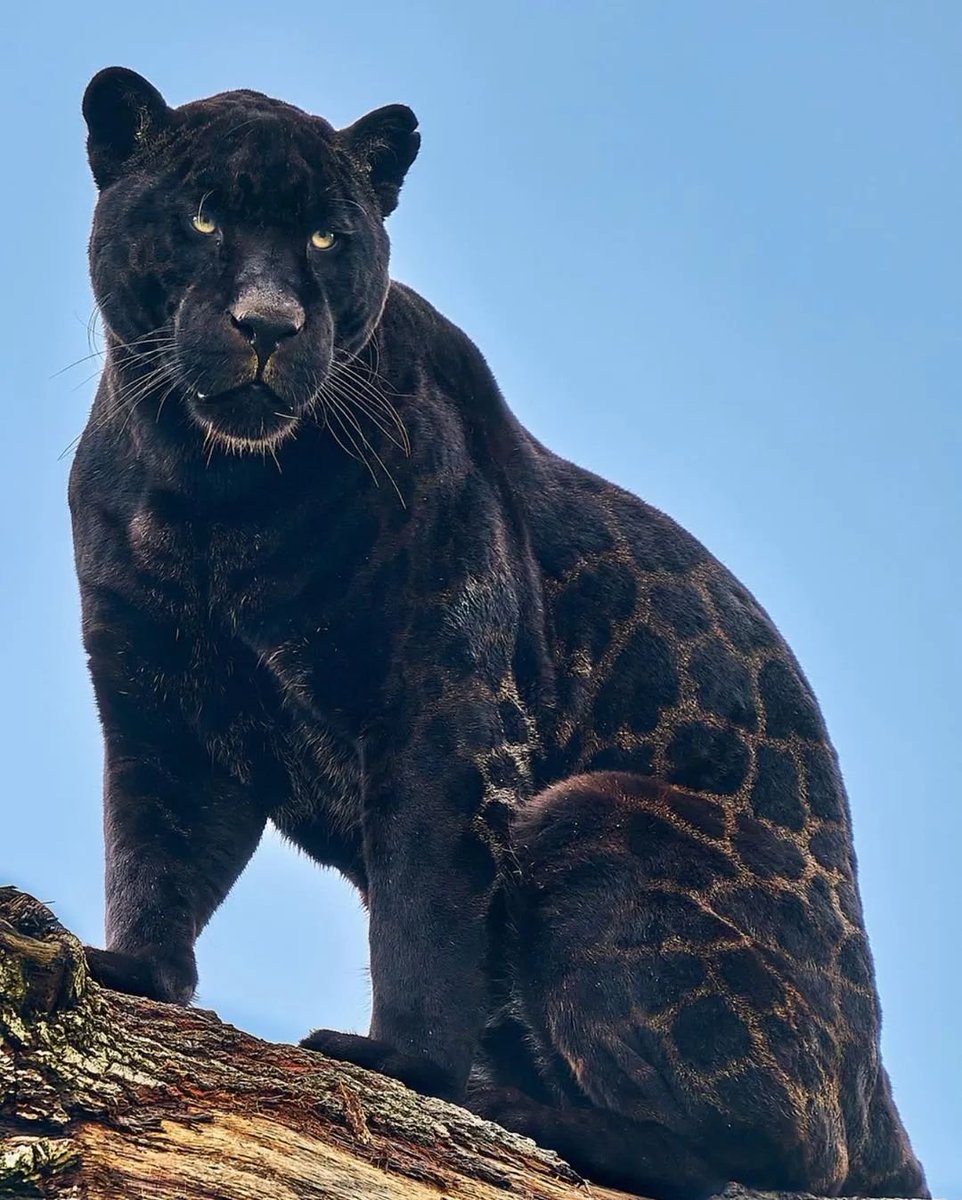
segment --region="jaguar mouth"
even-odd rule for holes
[[[189,402],[193,416],[205,430],[210,440],[219,442],[237,452],[263,452],[293,434],[299,421],[299,413],[295,412],[291,405],[262,381],[255,381],[210,395],[196,391]]]

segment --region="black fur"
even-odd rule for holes
[[[555,1146],[589,1175],[658,1197],[698,1197],[731,1178],[764,1187],[884,1195],[927,1195],[878,1058],[878,1006],[858,898],[845,794],[818,708],[796,663],[759,605],[692,537],[635,497],[551,454],[515,421],[474,344],[412,291],[390,281],[384,223],[419,147],[414,116],[400,105],[377,111],[345,131],[249,90],[171,109],[140,76],[113,68],[94,78],[84,100],[91,166],[101,190],[91,241],[91,277],[108,333],[107,367],[72,471],[71,498],[85,637],[104,732],[108,948],[88,951],[94,975],[114,987],[186,1004],[196,985],[193,943],[251,856],[268,820],[319,862],[339,868],[369,906],[373,1010],[370,1039],[318,1030],[304,1044],[463,1101]]]

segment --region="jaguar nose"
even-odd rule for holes
[[[272,303],[255,303],[240,301],[231,306],[228,311],[231,320],[253,347],[258,357],[259,364],[262,368],[281,343],[295,336],[303,328],[305,317],[304,310],[295,300],[285,300]]]

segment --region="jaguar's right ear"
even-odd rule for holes
[[[170,125],[172,112],[158,91],[142,76],[126,68],[111,67],[99,71],[89,83],[84,95],[82,109],[88,129],[87,149],[91,169],[98,188],[103,189],[120,177],[133,153],[147,144]]]

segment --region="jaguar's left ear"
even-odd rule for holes
[[[411,109],[403,105],[390,105],[371,112],[340,132],[339,136],[351,157],[368,173],[383,216],[387,216],[396,208],[400,189],[407,171],[416,157],[420,144],[420,135],[417,131],[417,118]]]

